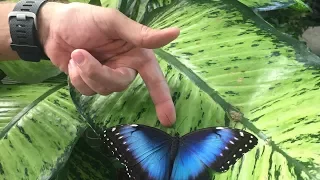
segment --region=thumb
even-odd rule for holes
[[[128,68],[122,67],[114,69],[102,64],[96,59],[87,51],[83,49],[77,49],[72,52],[71,57],[77,66],[78,71],[80,76],[86,85],[95,92],[103,95],[107,95],[113,92],[119,92],[127,88],[131,82],[135,79],[136,75],[135,70]]]
[[[144,25],[141,24],[129,18],[120,12],[118,11],[113,11],[114,15],[109,20],[112,22],[110,23],[116,34],[119,38],[133,44],[138,47],[147,48],[152,49],[159,48],[169,43],[175,39],[179,36],[180,30],[177,28],[171,27],[173,28],[168,28],[161,30],[153,29]]]

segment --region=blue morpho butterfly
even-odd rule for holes
[[[253,135],[245,131],[237,129],[225,127],[213,127],[202,129],[187,134],[181,137],[177,134],[173,137],[161,130],[144,125],[136,124],[123,124],[107,129],[101,134],[101,138],[106,148],[125,166],[127,177],[138,180],[180,180],[199,179],[204,180],[209,178],[208,174],[206,170],[209,167],[217,172],[224,172],[247,152],[257,145],[258,139]]]

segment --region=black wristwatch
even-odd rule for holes
[[[20,0],[16,5],[13,10],[8,16],[9,20],[10,33],[12,41],[11,46],[12,50],[16,51],[21,59],[27,61],[38,62],[42,59],[45,60],[49,60],[44,51],[39,39],[37,29],[38,31],[37,24],[37,15],[42,5],[48,1],[46,0]]]

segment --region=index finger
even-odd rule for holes
[[[169,87],[160,67],[152,50],[145,49],[148,60],[147,60],[137,68],[138,73],[140,74],[148,89],[155,106],[158,118],[162,125],[169,126],[173,125],[176,120],[176,113],[172,98],[171,99],[170,91]]]

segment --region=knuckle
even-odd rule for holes
[[[141,25],[140,36],[139,40],[138,41],[138,47],[139,45],[143,46],[144,43],[147,36],[148,36],[150,29],[150,28],[144,25]]]

